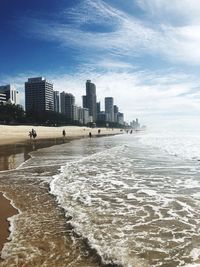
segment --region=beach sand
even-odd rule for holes
[[[34,126],[16,126],[0,125],[0,145],[14,144],[18,145],[16,144],[23,142],[28,142],[29,138],[29,132],[33,128],[37,131],[37,136],[36,140],[41,139],[63,138],[62,137],[62,132],[64,128],[66,132],[66,139],[72,139],[78,137],[84,137],[88,136],[90,131],[93,135],[98,135],[98,128],[94,128],[92,129],[87,127],[71,126],[56,127]],[[120,133],[120,129],[111,129],[101,128],[101,132],[100,135],[107,135]]]
[[[29,158],[28,153],[33,150],[41,148],[50,146],[78,138],[88,137],[90,131],[92,134],[92,136],[99,136],[119,134],[121,130],[117,129],[111,129],[101,128],[101,132],[102,133],[98,134],[98,128],[93,128],[93,129],[85,127],[70,126],[62,127],[54,127],[32,126],[14,126],[0,125],[0,171],[14,169],[22,163]],[[9,235],[9,222],[6,220],[10,217],[18,213],[18,211],[11,205],[10,201],[3,196],[2,192],[0,192],[0,250],[1,250]],[[28,133],[33,128],[37,131],[37,135],[36,141],[29,138]],[[62,133],[63,128],[66,132],[66,136],[63,140]]]
[[[5,198],[1,192],[0,194],[0,227],[1,231],[0,236],[0,250],[2,250],[3,245],[7,240],[7,238],[9,234],[9,223],[7,220],[7,218],[14,215],[18,213],[16,209],[10,204],[10,201]]]

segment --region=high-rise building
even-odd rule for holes
[[[118,123],[118,115],[119,109],[117,105],[114,105],[114,122],[117,123]]]
[[[59,91],[53,91],[54,103],[54,111],[58,113],[60,112],[60,95]]]
[[[70,120],[74,120],[74,107],[72,106],[75,106],[75,97],[71,94],[70,93],[62,92],[60,95],[61,111],[61,113],[66,115],[66,118]]]
[[[119,112],[118,113],[118,122],[120,125],[124,125],[124,114]]]
[[[89,114],[92,118],[93,122],[95,122],[97,118],[97,114],[96,97],[96,88],[95,84],[91,83],[91,80],[87,80],[86,83],[86,94],[87,95],[83,96],[83,107],[89,109]]]
[[[113,101],[114,103],[113,98],[114,97],[106,97],[105,100],[105,107],[106,121],[109,122],[114,122],[114,108]]]
[[[75,122],[79,122],[79,107],[75,105],[72,106],[73,111],[72,120]]]
[[[42,77],[37,77],[33,78],[29,78],[27,82],[25,82],[25,100],[26,112],[31,112],[39,114],[45,111],[53,111],[54,109],[53,88],[53,84]]]
[[[19,104],[20,100],[19,102],[19,92],[15,89],[13,85],[7,84],[9,85],[0,86],[0,92],[1,94],[5,94],[6,96],[6,102],[9,102],[13,104],[17,104],[15,105]]]
[[[83,94],[82,99],[83,108],[87,108],[87,104],[86,99],[87,101],[86,95],[84,95]]]
[[[86,125],[90,122],[89,109],[85,108],[83,108],[83,124]]]
[[[97,116],[99,114],[101,110],[100,109],[100,102],[97,102],[96,105],[97,109],[96,107],[97,111]]]

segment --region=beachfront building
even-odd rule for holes
[[[0,91],[0,104],[5,104],[6,102],[6,93]]]
[[[106,97],[105,100],[105,110],[106,118],[106,122],[114,122],[114,107],[113,103],[114,103],[113,97]]]
[[[89,115],[91,116],[92,122],[96,122],[97,117],[97,113],[96,96],[96,88],[95,84],[90,81],[92,80],[87,80],[86,83],[86,94],[87,95],[83,96],[83,108],[85,108],[89,109]]]
[[[52,111],[54,110],[53,89],[53,84],[42,77],[36,77],[34,78],[28,78],[28,80],[25,84],[25,102],[26,112],[29,112],[35,114],[40,114],[46,111]]]
[[[10,102],[10,103],[18,105],[20,101],[19,97],[19,93],[15,88],[13,85],[9,84],[7,85],[0,86],[0,93],[3,98],[2,98],[3,100],[5,95],[6,99],[6,102]]]
[[[86,125],[90,122],[90,120],[89,109],[85,108],[81,109],[83,110],[83,124]]]
[[[118,123],[118,117],[119,109],[117,105],[114,105],[114,122],[117,123]]]
[[[60,92],[58,91],[53,91],[54,106],[54,111],[58,113],[60,112]]]
[[[75,122],[82,125],[86,125],[90,122],[89,111],[88,109],[76,106],[73,106],[73,112],[74,112],[73,114],[74,118],[73,116],[74,122]]]
[[[63,91],[60,95],[61,111],[62,115],[63,113],[69,121],[74,121],[74,120],[76,116],[76,108],[74,107],[75,105],[75,98],[71,93],[67,93]]]
[[[118,112],[118,124],[123,125],[124,125],[124,114],[120,112]]]
[[[101,107],[100,102],[98,102],[96,103],[97,117],[97,121],[98,119],[98,115],[99,115],[101,111]]]

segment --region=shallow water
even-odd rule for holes
[[[12,232],[11,241],[6,244],[2,252],[3,261],[0,266],[101,266],[100,256],[104,263],[111,264],[116,263],[126,267],[149,266],[161,266],[165,267],[182,266],[200,266],[200,227],[200,195],[199,191],[200,183],[199,179],[200,169],[197,151],[194,157],[179,153],[173,138],[168,143],[155,141],[152,135],[141,134],[139,135],[125,135],[112,137],[77,140],[69,144],[65,144],[43,149],[32,153],[32,158],[23,164],[16,170],[0,173],[0,188],[13,202],[20,212],[18,216],[11,217]],[[157,140],[161,136],[153,136]],[[198,144],[197,139],[193,143]]]

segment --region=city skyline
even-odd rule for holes
[[[24,102],[23,82],[28,77],[34,77],[43,75],[54,83],[54,90],[63,91],[70,91],[76,98],[79,105],[81,104],[81,98],[84,89],[83,82],[89,78],[98,86],[99,101],[103,102],[103,96],[112,95],[126,115],[125,120],[129,121],[138,116],[144,123],[150,125],[153,121],[163,123],[166,119],[170,123],[176,122],[180,123],[185,122],[190,123],[199,121],[200,110],[199,79],[199,47],[200,43],[199,32],[200,18],[199,20],[200,3],[196,0],[173,1],[172,5],[167,4],[165,0],[154,0],[150,2],[146,0],[135,0],[123,3],[118,0],[99,0],[95,1],[87,0],[68,1],[62,0],[57,3],[50,3],[46,0],[41,0],[39,4],[32,1],[15,1],[8,0],[0,3],[2,14],[0,21],[2,26],[0,31],[2,36],[0,56],[3,63],[0,67],[0,84],[14,84]]]
[[[101,103],[97,102],[96,85],[89,80],[87,80],[85,85],[86,95],[83,95],[82,98],[83,102],[81,106],[76,105],[75,96],[69,92],[64,91],[60,92],[54,90],[53,85],[50,81],[41,76],[39,77],[33,77],[29,78],[25,83],[25,109],[26,115],[31,117],[38,116],[43,116],[46,111],[63,114],[68,123],[77,123],[82,125],[86,125],[90,123],[105,125],[108,123],[108,125],[117,126],[121,125],[122,126],[128,125],[128,123],[124,121],[124,114],[120,112],[118,106],[114,105],[114,101],[113,97],[105,97],[105,111],[101,110]],[[5,101],[5,95],[0,95],[3,104]],[[8,85],[6,86],[0,86],[2,88],[6,87],[7,88],[12,86]]]

